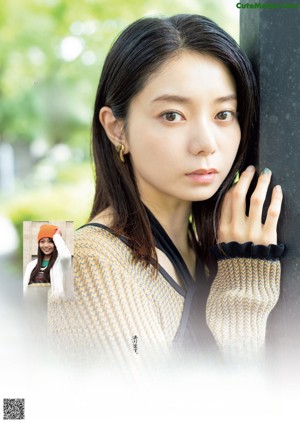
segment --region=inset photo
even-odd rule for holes
[[[74,243],[74,226],[73,221],[23,221],[23,293],[25,297],[37,297],[44,298],[45,302],[48,296],[59,298],[73,298],[73,271],[72,266]]]

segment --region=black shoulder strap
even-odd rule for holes
[[[178,250],[171,239],[166,232],[162,226],[151,212],[147,207],[146,209],[151,226],[153,235],[155,239],[156,245],[169,259],[172,263],[180,279],[184,285],[186,289],[190,286],[195,283],[193,278],[189,271],[186,264]]]

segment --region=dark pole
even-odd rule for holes
[[[282,261],[282,276],[280,300],[270,316],[267,329],[267,342],[269,358],[279,364],[300,362],[300,10],[299,1],[293,0],[282,1],[274,0],[262,0],[258,3],[242,1],[236,5],[240,8],[240,41],[242,49],[246,52],[253,64],[258,80],[260,88],[260,99],[259,160],[259,168],[269,167],[273,173],[272,185],[281,184],[284,194],[284,204],[278,230],[278,240],[286,245],[287,249]],[[263,7],[254,9],[255,4]]]

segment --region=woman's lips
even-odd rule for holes
[[[196,182],[202,184],[208,184],[213,182],[218,171],[215,169],[198,169],[194,171],[193,171],[190,173],[186,174],[186,176]]]

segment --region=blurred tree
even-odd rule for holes
[[[75,0],[13,0],[2,3],[0,11],[1,40],[0,59],[0,141],[31,143],[37,138],[42,137],[51,145],[62,142],[82,147],[88,155],[89,128],[93,99],[102,63],[110,44],[123,27],[138,17],[149,14],[167,14],[197,12],[213,16],[216,21],[220,20],[226,11],[226,7],[220,8],[220,1],[196,0],[135,0],[87,0],[83,1]]]

